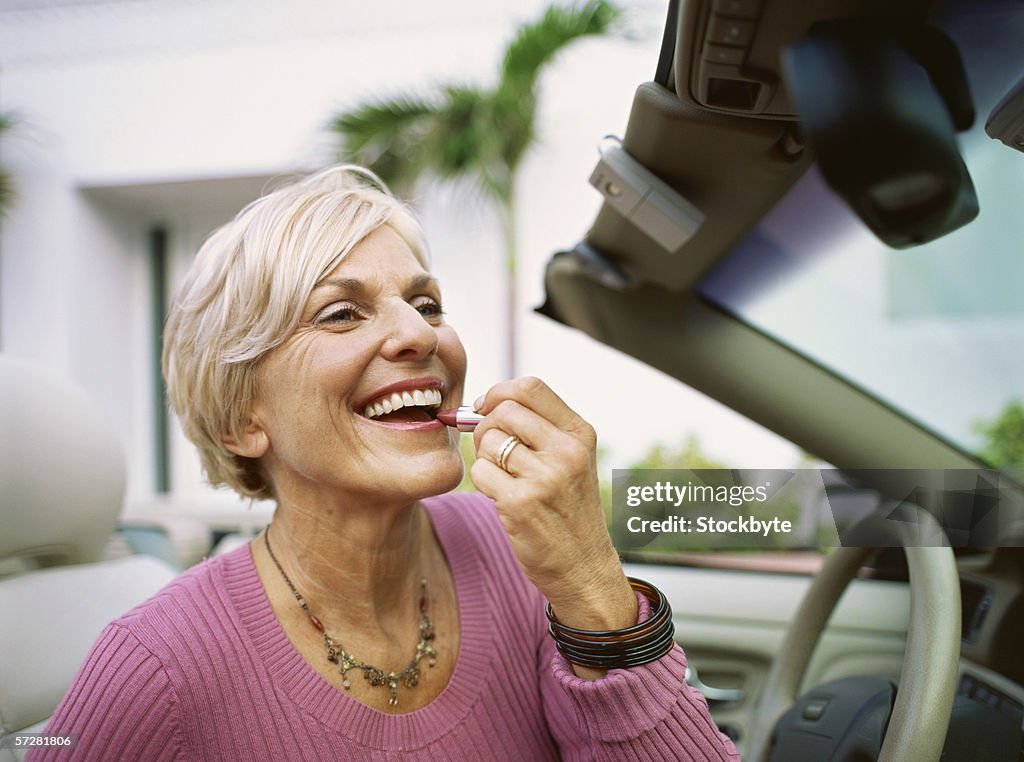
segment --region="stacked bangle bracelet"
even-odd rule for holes
[[[633,578],[627,578],[632,588],[642,593],[651,604],[651,613],[647,620],[627,628],[603,631],[594,631],[577,629],[558,622],[549,602],[546,609],[549,625],[549,631],[559,652],[569,661],[576,665],[606,669],[634,667],[660,659],[671,650],[674,644],[674,628],[671,609],[663,593],[648,582]]]

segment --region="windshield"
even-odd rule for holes
[[[1024,35],[1024,6],[1004,4],[1000,7],[949,13],[939,22],[960,47],[978,114],[974,128],[960,136],[961,151],[975,185],[982,211],[969,225],[929,244],[906,250],[893,250],[878,241],[827,187],[813,168],[745,241],[699,285],[702,295],[898,409],[927,428],[998,467],[1020,469],[1024,464],[1013,460],[1024,445],[1024,229],[1024,155],[985,135],[984,125],[992,109],[1024,73],[1021,52]]]

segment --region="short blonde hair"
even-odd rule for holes
[[[429,266],[428,250],[420,227],[408,207],[393,196],[372,172],[352,164],[326,169],[284,186],[249,204],[230,222],[213,233],[201,247],[171,303],[164,331],[163,371],[172,408],[180,418],[185,435],[198,447],[207,478],[213,486],[227,485],[244,496],[260,498],[274,497],[273,488],[257,461],[230,453],[221,440],[226,433],[238,440],[245,429],[256,390],[256,368],[261,357],[292,335],[313,288],[363,239],[383,224],[391,228],[407,243],[424,268]]]

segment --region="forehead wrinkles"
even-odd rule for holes
[[[313,287],[311,293],[320,290],[339,290],[354,296],[364,295],[368,292],[380,293],[394,282],[396,291],[403,293],[430,287],[440,290],[440,285],[402,235],[386,223],[374,229],[337,261],[333,267],[319,278]],[[357,260],[350,259],[355,255]]]
[[[394,282],[396,291],[401,295],[430,288],[440,290],[440,285],[436,278],[427,273],[423,273],[403,280],[386,278],[384,273],[374,271],[367,278],[334,276],[326,278],[315,286],[314,291],[325,291],[336,290],[348,295],[360,297],[384,291],[388,283]]]

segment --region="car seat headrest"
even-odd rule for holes
[[[80,389],[27,361],[0,354],[0,514],[4,530],[0,534],[0,560],[15,558],[30,560],[33,565],[48,566],[99,560],[121,512],[124,487],[124,458],[118,440],[103,419],[95,403]]]

